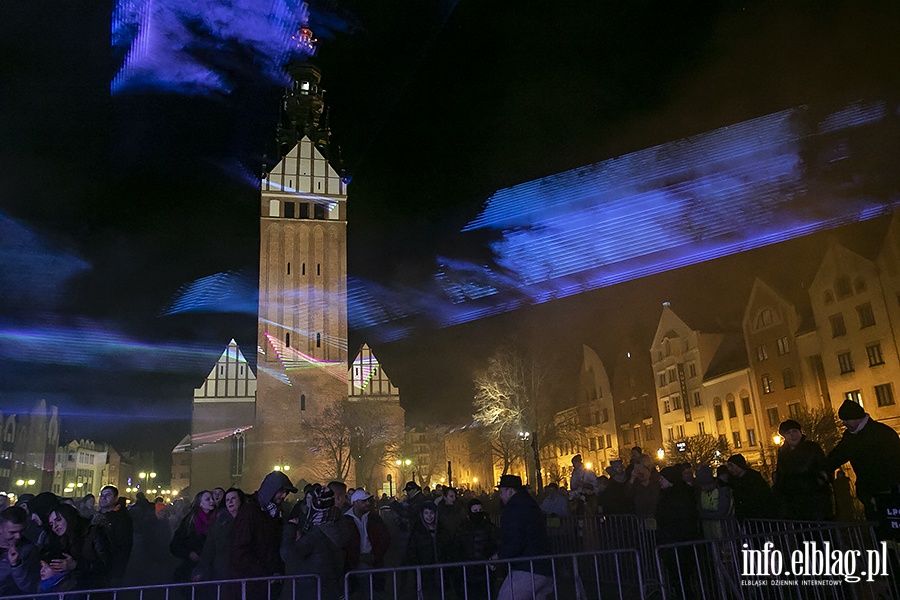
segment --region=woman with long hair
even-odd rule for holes
[[[47,531],[47,542],[41,550],[41,592],[61,592],[72,590],[102,589],[109,586],[109,577],[111,553],[109,539],[103,527],[92,525],[78,513],[76,508],[68,504],[59,504],[49,513]]]
[[[182,561],[176,569],[173,577],[174,583],[183,583],[192,580],[192,573],[199,562],[214,515],[215,503],[211,490],[203,490],[196,494],[188,511],[175,531],[169,547],[171,553]]]
[[[215,518],[200,556],[200,562],[192,577],[193,581],[215,581],[228,579],[230,574],[230,554],[232,538],[232,527],[239,508],[246,500],[246,494],[239,488],[230,488],[224,493],[222,506],[215,513]]]

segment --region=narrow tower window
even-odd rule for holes
[[[321,265],[319,264],[317,264],[317,276],[321,276]]]
[[[316,335],[316,346],[317,348],[321,347],[321,335],[322,334],[318,333]]]
[[[290,275],[291,273],[291,264],[289,261],[287,264],[287,274]]]
[[[305,412],[306,408],[306,398],[304,394],[301,394],[300,399],[300,410]]]
[[[302,263],[301,270],[301,274],[304,275],[305,275],[305,263]]]
[[[285,343],[287,347],[290,347],[290,332],[287,332],[285,335]]]

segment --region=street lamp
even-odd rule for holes
[[[659,448],[656,453],[657,459],[661,461],[663,460],[665,456],[665,452],[663,448]]]
[[[523,443],[523,465],[526,476],[526,482],[528,479],[528,468],[527,464],[528,448],[528,442],[530,438],[530,432],[525,431],[521,431],[517,434]]]
[[[784,443],[784,439],[781,435],[777,433],[773,435],[773,442],[776,446],[780,446]]]

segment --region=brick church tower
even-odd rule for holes
[[[321,480],[328,471],[328,460],[310,438],[308,423],[321,420],[330,407],[340,406],[347,397],[347,368],[348,362],[346,185],[328,161],[328,132],[321,120],[324,107],[319,70],[307,60],[296,60],[287,66],[294,83],[284,99],[279,137],[282,160],[261,180],[260,217],[261,229],[258,334],[258,386],[255,425],[247,432],[246,467],[242,481],[249,492],[273,469],[284,469],[293,482]],[[311,55],[312,32],[303,27],[294,40]]]

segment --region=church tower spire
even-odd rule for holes
[[[282,102],[281,119],[277,136],[282,149],[287,150],[305,136],[326,156],[330,132],[327,128],[327,123],[323,122],[323,115],[325,107],[324,90],[321,85],[321,71],[311,60],[315,55],[317,42],[311,29],[304,24],[292,38],[296,48],[296,58],[292,59],[286,67],[292,83],[286,91]]]
[[[260,266],[258,331],[259,348],[256,417],[252,430],[248,434],[245,485],[250,487],[275,468],[286,470],[293,481],[318,481],[332,474],[323,453],[316,453],[311,424],[317,423],[347,399],[348,330],[347,307],[346,212],[347,193],[346,184],[327,160],[328,132],[323,122],[324,104],[320,70],[306,58],[293,61],[286,67],[294,80],[284,99],[278,137],[282,150],[280,162],[262,177],[260,204]],[[294,38],[301,55],[312,56],[315,40],[308,27],[302,26]]]

